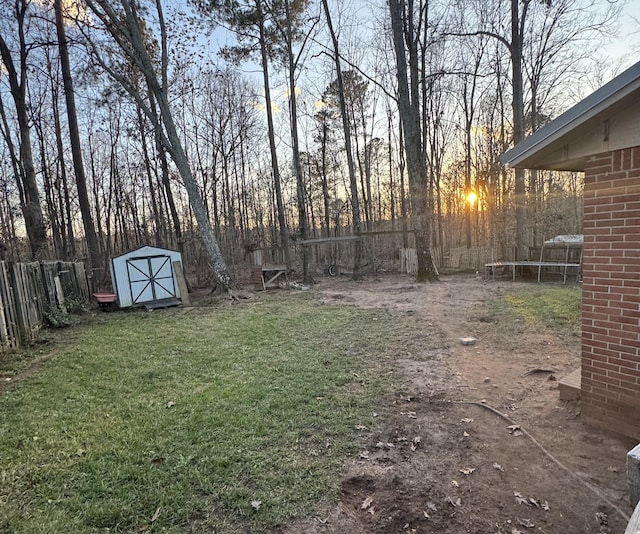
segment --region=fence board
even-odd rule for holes
[[[64,312],[64,301],[70,298],[83,302],[88,302],[90,297],[89,286],[84,264],[68,262],[52,262],[10,263],[0,262],[0,354],[16,348],[22,343],[30,343],[34,341],[43,324],[45,315],[49,309],[55,307]]]
[[[401,251],[401,273],[416,274],[417,270],[418,263],[416,249],[414,248],[402,248]]]
[[[57,304],[55,283],[56,271],[56,264],[53,262],[41,262],[40,265],[42,280],[44,291],[44,296],[48,305],[53,307]]]
[[[74,273],[74,285],[68,296],[83,302],[89,302],[91,294],[89,283],[89,279],[86,272],[85,264],[76,262],[77,263],[70,263]]]
[[[9,276],[6,264],[3,260],[0,264],[0,353],[6,352],[19,346],[19,335],[18,324],[14,301],[9,282]]]
[[[15,301],[19,323],[21,340],[29,343],[34,341],[42,325],[42,320],[44,316],[46,298],[39,265],[36,261],[28,263],[15,263],[11,265],[11,279],[14,289]]]
[[[491,248],[483,247],[460,247],[450,249],[443,254],[440,249],[433,249],[432,253],[435,265],[438,269],[469,270],[484,270],[484,265],[492,260],[492,252]],[[413,274],[417,273],[417,257],[415,249],[410,248],[401,250],[401,272],[406,273]]]

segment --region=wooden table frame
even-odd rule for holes
[[[282,276],[286,281],[287,288],[289,288],[289,282],[287,274],[287,265],[261,265],[262,275],[261,277],[263,290],[265,290],[269,287],[278,287],[278,281]]]

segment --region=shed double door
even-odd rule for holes
[[[174,279],[171,258],[170,256],[150,256],[148,257],[126,259],[127,268],[132,300],[134,304],[176,297],[176,285]]]

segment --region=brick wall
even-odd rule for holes
[[[640,438],[640,146],[594,156],[585,164],[583,297],[582,308],[582,372],[581,413],[585,421],[634,438]]]

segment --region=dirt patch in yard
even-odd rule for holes
[[[320,283],[312,290],[321,301],[374,309],[386,309],[397,318],[390,334],[398,341],[393,360],[401,378],[399,390],[381,403],[379,427],[358,429],[360,452],[347,468],[340,486],[339,505],[321,517],[309,518],[276,531],[291,533],[489,533],[502,534],[537,533],[558,534],[623,533],[627,524],[620,512],[630,516],[625,468],[626,452],[635,444],[631,440],[609,435],[583,424],[579,416],[579,403],[559,401],[558,380],[580,366],[580,339],[573,333],[554,332],[538,324],[508,320],[505,325],[486,313],[486,301],[497,299],[515,287],[512,282],[486,282],[473,275],[455,275],[434,284],[416,284],[410,277],[386,276],[363,282],[337,279]],[[459,340],[465,337],[477,338],[475,345],[465,345]]]

